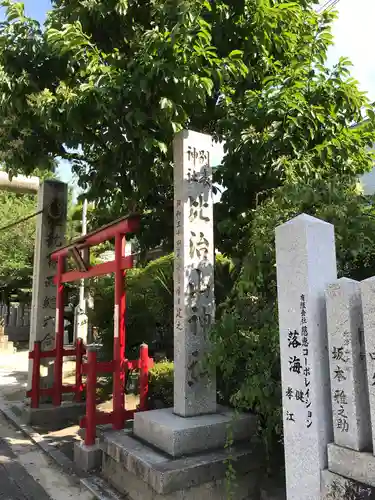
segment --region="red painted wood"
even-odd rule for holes
[[[121,263],[125,250],[125,238],[123,234],[117,233],[115,237],[115,260],[116,266],[115,273],[114,328],[114,346],[113,355],[114,365],[113,388],[113,411],[114,415],[112,425],[114,429],[122,429],[124,422],[122,415],[125,409],[124,404],[125,374],[123,369],[125,358],[125,321],[126,299],[124,285],[124,271],[122,268]]]
[[[77,281],[82,279],[86,279],[99,276],[113,273],[116,269],[116,261],[110,261],[112,262],[107,262],[90,267],[87,271],[77,271],[79,270],[68,271],[62,275],[61,281],[64,283]],[[121,259],[121,269],[127,269],[131,268],[133,264],[133,260],[132,256],[128,256]],[[53,281],[56,282],[56,277]]]
[[[140,220],[139,216],[130,216],[130,217],[117,220],[108,225],[87,234],[76,239],[70,244],[58,249],[51,254],[51,258],[56,261],[59,256],[67,256],[71,248],[75,247],[79,250],[97,245],[113,238],[119,233],[124,234],[136,232],[139,228],[139,224]]]
[[[75,385],[75,396],[74,398],[76,402],[82,401],[82,394],[83,390],[82,381],[83,353],[84,355],[83,346],[83,341],[81,338],[77,338],[75,347],[76,361]]]
[[[88,352],[88,363],[87,380],[86,403],[86,423],[85,444],[89,446],[95,444],[96,430],[96,420],[95,416],[96,412],[96,386],[97,378],[96,371],[97,357],[97,353],[94,349]]]

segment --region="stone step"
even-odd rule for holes
[[[111,486],[105,481],[101,478],[97,476],[89,476],[91,477],[81,479],[81,483],[86,489],[92,493],[95,499],[102,500],[126,500],[127,497],[119,493]]]
[[[135,438],[130,431],[115,431],[111,430],[103,433],[100,439],[103,452],[103,459],[102,474],[117,490],[129,495],[131,499],[140,498],[147,500],[161,497],[172,498],[184,491],[189,490],[193,498],[203,498],[206,488],[221,488],[228,469],[228,460],[233,461],[233,466],[236,471],[236,480],[247,490],[241,495],[237,495],[236,500],[249,499],[254,497],[248,494],[248,488],[254,488],[259,474],[261,450],[259,444],[254,441],[235,445],[229,449],[219,449],[180,458],[174,458]],[[135,496],[137,491],[141,491],[142,495]],[[192,494],[204,494],[200,497]],[[190,495],[185,497],[190,500]]]

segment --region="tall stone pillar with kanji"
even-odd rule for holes
[[[51,251],[64,244],[66,227],[68,186],[62,182],[54,180],[47,180],[41,184],[38,194],[38,214],[36,224],[32,299],[30,333],[29,350],[33,351],[36,340],[41,342],[43,351],[52,349],[55,344],[56,287],[53,281],[56,270],[56,263],[50,259]],[[41,362],[41,387],[51,387],[53,380],[53,359],[43,358]],[[28,386],[31,387],[32,367],[32,361],[30,361],[29,368]]]

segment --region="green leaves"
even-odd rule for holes
[[[25,17],[19,4],[6,3],[9,17],[0,26],[0,156],[7,169],[28,173],[35,164],[49,166],[54,158],[61,157],[70,161],[82,187],[99,206],[108,207],[114,216],[136,209],[144,212],[157,229],[142,233],[142,246],[172,245],[172,143],[174,134],[186,127],[209,133],[226,143],[227,153],[216,179],[227,188],[217,209],[217,243],[232,252],[234,241],[239,241],[252,209],[274,189],[289,180],[299,181],[310,177],[325,178],[333,172],[355,175],[369,168],[372,160],[366,148],[374,138],[372,128],[347,132],[348,127],[361,119],[361,109],[368,109],[369,125],[374,123],[368,103],[348,74],[348,61],[342,58],[331,72],[324,65],[327,48],[331,42],[330,27],[332,14],[317,15],[311,1],[287,2],[281,0],[256,2],[252,0],[241,2],[190,0],[175,2],[163,0],[88,2],[60,0],[49,15],[43,32],[37,23]]]

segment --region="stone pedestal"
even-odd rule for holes
[[[196,454],[182,458],[173,458],[154,448],[135,439],[129,431],[106,431],[101,439],[103,452],[102,475],[121,493],[126,495],[129,500],[201,500],[224,500],[228,498],[225,478],[228,467],[228,460],[231,460],[236,473],[236,484],[232,485],[235,500],[259,500],[259,494],[262,457],[260,449],[255,443],[234,446],[229,449],[220,449]]]
[[[87,446],[82,442],[74,442],[74,461],[77,466],[81,469],[85,471],[90,471],[96,469],[100,467],[102,463],[102,450],[98,444]]]
[[[143,412],[135,414],[134,423],[134,435],[174,457],[179,457],[207,450],[224,448],[228,440],[228,432],[230,428],[231,439],[235,442],[251,439],[256,432],[256,419],[254,415],[248,414],[240,414],[236,415],[234,411],[220,407],[215,414],[187,418],[183,418],[173,413],[173,409],[165,409]]]
[[[42,403],[39,408],[31,408],[28,403],[19,405],[18,410],[25,422],[31,425],[39,425],[41,426],[53,423],[53,425],[58,426],[65,425],[73,421],[77,421],[85,415],[85,410],[86,406],[84,402],[79,402],[63,401],[60,406],[53,406],[52,404]]]

